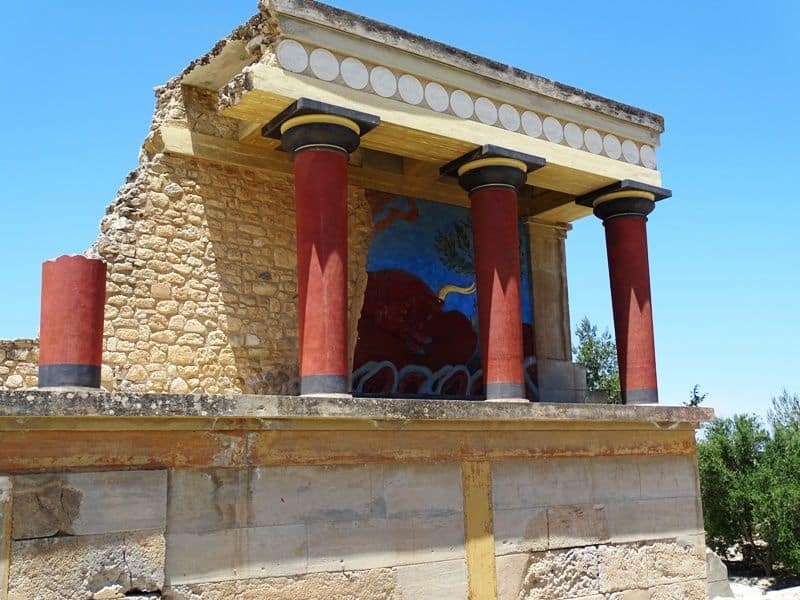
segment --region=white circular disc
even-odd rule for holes
[[[418,105],[423,100],[424,94],[422,85],[417,78],[411,75],[405,74],[398,79],[398,90],[401,98],[407,103],[414,105]]]
[[[539,116],[535,113],[526,110],[522,115],[521,120],[522,127],[526,134],[532,137],[540,137],[543,129],[542,122]]]
[[[578,149],[582,147],[584,141],[583,136],[583,132],[579,126],[573,123],[567,123],[564,127],[564,138],[569,146]]]
[[[556,119],[552,117],[546,117],[543,122],[543,129],[546,137],[550,142],[559,143],[564,139],[562,124]]]
[[[624,140],[621,147],[623,156],[626,161],[632,164],[638,164],[639,160],[639,150],[637,146],[633,141],[629,140]]]
[[[311,69],[315,76],[324,81],[333,81],[339,74],[339,64],[337,59],[329,50],[318,48],[311,52],[310,59],[310,63]]]
[[[480,97],[475,102],[475,113],[478,119],[482,122],[489,125],[493,125],[497,122],[498,116],[498,111],[494,103],[486,97]]]
[[[502,104],[498,111],[500,121],[503,127],[511,131],[515,131],[519,129],[521,122],[518,110],[512,106],[507,104]]]
[[[656,160],[656,156],[654,150],[651,146],[647,145],[643,145],[640,150],[640,158],[643,166],[648,168],[655,169],[657,164]]]
[[[297,73],[303,72],[308,66],[309,61],[307,52],[303,46],[297,41],[288,39],[284,39],[278,44],[277,51],[277,56],[279,64],[286,70]]]
[[[474,112],[474,104],[472,98],[465,91],[458,89],[453,91],[450,97],[450,106],[455,114],[460,117],[466,119],[471,117]]]
[[[343,60],[341,64],[341,72],[342,78],[348,86],[354,89],[364,89],[369,81],[369,74],[365,65],[359,60],[352,57],[348,57]]]
[[[594,154],[598,154],[602,152],[603,148],[603,140],[601,135],[594,129],[587,129],[584,134],[584,142],[587,149]]]
[[[397,81],[395,76],[388,68],[381,66],[375,66],[370,73],[370,82],[374,91],[379,95],[383,97],[391,97],[397,92]]]
[[[611,134],[607,134],[604,138],[603,143],[604,148],[607,156],[614,159],[619,159],[621,155],[621,145],[619,139],[615,136]]]
[[[446,110],[449,105],[449,97],[444,87],[435,82],[429,82],[425,87],[424,95],[427,103],[432,109],[438,112],[442,112]]]

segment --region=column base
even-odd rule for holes
[[[101,384],[101,367],[97,365],[75,364],[48,364],[39,366],[38,379],[38,388],[52,388],[77,387],[95,389],[99,388]]]
[[[487,401],[511,401],[525,398],[525,392],[523,383],[513,382],[504,383],[488,383],[485,387]]]
[[[621,391],[621,399],[623,404],[631,404],[635,405],[644,404],[658,404],[658,389],[638,389],[636,390]]]
[[[351,396],[349,377],[345,375],[307,375],[300,378],[300,395],[305,396],[316,395],[320,396],[341,395]]]

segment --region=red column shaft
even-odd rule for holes
[[[514,189],[499,186],[478,189],[470,194],[477,284],[479,323],[484,380],[488,399],[515,398],[524,398],[523,359],[520,293],[520,263],[517,200],[517,193]]]
[[[78,256],[64,256],[43,263],[40,334],[39,387],[79,386],[84,387],[99,387],[104,320],[106,269],[104,261]]]
[[[298,152],[294,157],[295,177],[297,248],[298,305],[300,355],[301,393],[349,393],[347,306],[348,293],[347,270],[347,154],[333,150],[313,148]]]
[[[657,403],[657,384],[647,240],[645,216],[625,215],[605,220],[606,239],[613,311],[623,401],[627,403]]]

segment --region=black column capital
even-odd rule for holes
[[[654,210],[656,201],[671,197],[671,190],[631,180],[623,180],[579,197],[575,200],[577,204],[593,208],[593,214],[605,222],[610,219],[621,216],[637,216],[645,219]]]
[[[518,190],[525,184],[528,173],[544,166],[546,162],[544,158],[522,153],[492,145],[484,145],[444,165],[440,170],[440,175],[458,177],[459,185],[469,193],[485,187],[507,187]]]
[[[310,149],[328,148],[349,154],[358,148],[361,136],[373,129],[380,123],[380,117],[306,98],[300,98],[280,113],[262,128],[262,136],[281,140],[281,148],[292,153]]]

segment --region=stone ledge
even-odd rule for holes
[[[220,420],[232,419],[283,420],[322,420],[371,421],[374,428],[395,428],[408,426],[412,422],[448,421],[459,424],[472,422],[514,425],[524,428],[537,424],[579,422],[605,428],[633,428],[659,429],[694,428],[714,417],[712,408],[656,406],[482,402],[453,400],[409,400],[374,398],[277,396],[129,393],[75,390],[38,390],[18,391],[0,390],[0,429],[28,428],[32,419],[81,417],[90,418],[149,418],[164,417],[209,420],[211,429]]]

